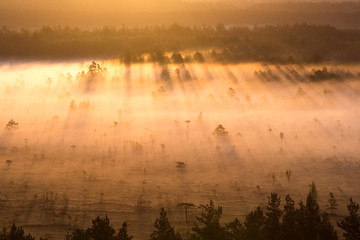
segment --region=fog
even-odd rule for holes
[[[360,97],[359,78],[360,66],[356,65],[285,65],[239,64],[235,65],[191,64],[173,65],[143,64],[123,65],[116,61],[98,61],[99,65],[83,62],[57,62],[1,63],[0,108],[0,209],[2,225],[14,222],[35,235],[59,239],[76,226],[85,227],[93,217],[107,213],[116,225],[128,220],[130,233],[143,240],[151,231],[153,221],[160,207],[167,207],[171,221],[181,233],[186,233],[192,226],[185,222],[184,209],[176,207],[179,203],[190,202],[196,205],[212,199],[224,207],[224,221],[243,215],[257,205],[265,206],[269,192],[275,191],[282,195],[291,194],[295,200],[303,199],[311,182],[315,181],[318,188],[320,205],[325,206],[329,192],[335,192],[343,214],[349,196],[359,199],[360,114],[358,104]],[[330,72],[352,72],[351,78],[311,81],[309,76],[324,67]],[[188,209],[190,222],[194,220],[197,209]],[[291,176],[284,174],[290,170]]]

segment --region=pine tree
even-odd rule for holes
[[[106,214],[105,218],[103,218],[97,217],[96,219],[92,220],[92,227],[87,230],[92,239],[100,240],[112,240],[114,237],[115,232],[114,228],[110,225],[110,221]]]
[[[318,195],[315,184],[316,183],[312,182],[306,201],[305,210],[304,215],[305,213],[305,225],[303,230],[305,235],[307,239],[315,239],[317,233],[316,229],[321,219],[320,218],[320,214],[319,207],[317,199]]]
[[[199,207],[202,211],[201,215],[200,217],[196,217],[198,223],[199,223],[203,226],[199,226],[198,224],[192,229],[194,233],[192,237],[194,238],[192,239],[213,240],[220,240],[225,239],[226,234],[225,229],[220,223],[220,219],[222,214],[222,208],[221,206],[215,207],[215,206],[212,200],[211,200],[209,204],[204,205],[200,205]]]
[[[236,218],[231,222],[229,223],[225,226],[227,233],[227,239],[232,240],[241,240],[245,239],[245,233],[244,231],[245,229],[242,223]]]
[[[284,214],[282,218],[282,239],[299,239],[298,228],[299,228],[297,224],[297,216],[298,211],[295,207],[295,202],[288,194],[285,198],[286,204],[285,202],[284,209]]]
[[[153,232],[150,236],[150,240],[182,240],[180,234],[174,231],[174,227],[172,227],[168,219],[167,214],[164,208],[162,208],[160,214],[160,218],[157,218],[154,223],[155,230]]]
[[[329,194],[330,197],[328,201],[329,205],[328,203],[328,208],[326,209],[330,210],[331,215],[333,212],[333,210],[337,209],[338,203],[337,205],[337,200],[335,198],[333,193],[331,191]]]
[[[25,233],[22,227],[17,227],[14,223],[11,227],[9,232],[6,231],[8,230],[4,227],[2,231],[0,233],[0,239],[3,240],[35,240],[35,238],[29,234],[25,235]]]
[[[246,229],[245,228],[245,233],[246,239],[250,239],[255,240],[265,239],[264,234],[264,229],[265,220],[266,220],[262,210],[261,210],[259,206],[255,211],[251,211],[248,215],[246,215],[244,224]]]
[[[281,232],[280,225],[280,219],[282,215],[282,211],[280,209],[280,203],[281,205],[280,197],[278,197],[277,193],[272,193],[268,197],[268,199],[267,212],[265,213],[266,217],[265,224],[265,232],[269,240],[270,239],[279,239],[280,237],[280,230]]]
[[[349,216],[347,216],[339,223],[338,221],[338,226],[344,230],[343,236],[344,236],[346,240],[359,240],[360,238],[360,216],[358,212],[359,208],[359,204],[354,201],[350,198],[347,208],[349,212]]]
[[[127,226],[126,222],[123,222],[122,227],[123,228],[120,228],[116,238],[118,240],[130,240],[134,237],[129,235],[128,234],[127,230]]]

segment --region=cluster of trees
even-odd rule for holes
[[[174,51],[169,57],[162,49],[158,49],[156,50],[150,51],[147,60],[149,62],[156,62],[164,65],[170,63],[178,64],[182,64],[186,62],[203,62],[205,61],[204,57],[202,53],[198,51],[193,54],[187,54],[184,56],[178,51]],[[128,49],[127,52],[127,58],[124,58],[123,62],[126,64],[134,63],[139,62],[145,62],[145,60],[143,56],[142,55],[138,56],[131,57],[130,58],[131,54]]]
[[[14,224],[10,227],[9,231],[6,227],[3,227],[2,231],[0,233],[0,240],[35,240],[35,238],[30,234],[25,234],[25,233],[22,227],[18,227]],[[40,238],[40,240],[44,239],[42,238]]]
[[[360,77],[360,72],[356,73],[353,73],[348,70],[338,69],[332,69],[328,70],[325,66],[321,69],[313,69],[309,72],[302,74],[291,68],[286,69],[286,71],[282,71],[283,77],[289,80],[293,80],[301,82],[307,81],[310,82],[317,82],[330,80],[335,81],[341,81],[345,80],[354,79]],[[281,80],[281,76],[269,69],[267,70],[260,70],[254,71],[254,77],[259,79],[263,81],[268,81],[268,82]]]
[[[218,136],[228,136],[229,133],[225,129],[222,125],[218,125],[215,129],[213,133],[213,135]]]
[[[259,239],[325,239],[329,240],[334,239],[338,239],[337,234],[329,220],[328,214],[320,212],[317,200],[317,191],[313,183],[305,203],[300,200],[299,207],[295,207],[295,203],[288,194],[285,199],[286,201],[282,210],[281,205],[281,200],[277,193],[271,193],[268,197],[268,202],[265,212],[259,207],[247,214],[243,223],[236,218],[231,222],[221,225],[220,220],[222,209],[221,207],[215,207],[212,201],[208,204],[204,205],[200,205],[202,212],[201,216],[197,218],[197,223],[193,230],[193,234],[191,239],[202,240],[209,240],[222,239],[226,240]]]
[[[237,217],[232,222],[221,224],[222,206],[217,206],[211,201],[207,204],[198,206],[201,210],[201,215],[197,216],[190,236],[190,240],[260,240],[270,239],[285,240],[291,239],[300,240],[325,240],[338,239],[338,235],[330,221],[328,213],[320,211],[319,205],[317,199],[318,197],[316,188],[313,182],[305,202],[300,201],[297,207],[294,201],[288,194],[285,198],[285,204],[281,209],[281,200],[277,193],[271,193],[268,197],[268,203],[265,211],[258,207],[246,215],[244,222],[240,222]],[[126,221],[117,232],[110,223],[110,219],[106,216],[103,218],[98,217],[92,221],[92,226],[86,229],[76,229],[72,234],[68,233],[65,237],[66,240],[130,240],[134,237],[128,234]],[[343,231],[343,237],[347,240],[355,240],[360,239],[360,223],[359,204],[354,201],[350,198],[347,208],[350,214],[337,224]],[[182,240],[183,238],[180,233],[176,232],[168,219],[166,210],[162,208],[160,213],[160,217],[155,220],[154,225],[154,229],[148,240]],[[4,239],[30,240],[35,239],[30,235],[24,235],[24,230],[13,225],[8,233],[5,227],[0,236],[0,240]],[[330,193],[329,205],[328,209],[332,210],[336,209],[337,205],[334,195]]]
[[[292,63],[303,62],[316,63],[324,61],[359,62],[360,48],[360,29],[340,29],[326,25],[314,25],[302,24],[254,27],[225,27],[222,23],[215,26],[183,26],[174,24],[167,27],[154,26],[150,27],[119,28],[111,27],[89,30],[82,30],[78,28],[60,27],[46,27],[36,30],[12,30],[5,27],[0,28],[0,58],[5,59],[15,58],[20,59],[50,59],[93,58],[119,58],[125,63],[149,61],[156,62],[162,62],[171,61],[175,63],[180,63],[188,61],[196,61],[201,62],[205,60],[224,63],[232,63],[246,61],[259,61],[275,63]]]
[[[327,80],[336,80],[347,79],[351,79],[356,77],[354,74],[349,71],[336,71],[332,70],[328,71],[329,70],[325,67],[324,66],[322,70],[318,69],[313,69],[311,73],[306,76],[309,81],[314,81],[312,82]],[[356,75],[360,76],[360,72]]]
[[[96,219],[92,220],[92,227],[89,228],[85,230],[81,229],[77,229],[71,234],[68,233],[65,237],[65,240],[131,240],[133,237],[128,234],[127,231],[127,225],[125,221],[122,226],[119,230],[117,234],[116,233],[115,229],[111,226],[109,218],[106,215],[105,218],[103,218],[97,217]]]

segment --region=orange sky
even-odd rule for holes
[[[289,3],[298,2],[343,2],[338,0],[329,0],[325,1],[319,0],[243,0],[150,0],[104,0],[100,1],[96,0],[61,0],[57,1],[41,0],[0,0],[0,10],[6,11],[7,10],[38,10],[61,11],[67,10],[86,11],[110,11],[114,12],[139,11],[144,11],[191,10],[191,9],[200,10],[208,8],[219,9],[219,5],[228,8],[241,8],[261,3],[291,2]],[[359,2],[359,0],[353,0],[350,2]]]
[[[120,11],[137,9],[146,10],[155,10],[171,8],[177,8],[188,4],[183,1],[179,0],[154,0],[150,1],[146,0],[134,0],[130,1],[122,0],[104,0],[100,1],[96,0],[79,0],[75,1],[71,0],[54,1],[42,0],[30,0],[26,1],[18,0],[1,0],[0,5],[3,8],[33,9],[40,10],[38,9],[47,10],[56,10],[73,9],[85,11],[98,10],[118,10]],[[190,2],[199,2],[197,1],[187,1]]]
[[[45,25],[56,26],[74,26],[84,28],[90,28],[106,26],[139,25],[165,25],[175,23],[187,25],[213,25],[220,22],[230,25],[237,24],[251,25],[256,24],[289,24],[305,22],[319,24],[331,24],[338,23],[341,27],[345,26],[358,27],[358,19],[360,8],[359,0],[355,0],[342,4],[332,4],[317,0],[221,0],[130,0],[75,0],[61,0],[57,1],[41,0],[0,0],[0,26],[7,26],[11,28],[39,28]],[[292,4],[300,2],[312,2],[316,4]],[[319,15],[316,11],[328,11],[325,15]],[[312,12],[305,19],[303,12]],[[233,9],[244,10],[240,13],[235,13]],[[329,0],[326,2],[340,2],[335,0]],[[276,4],[279,2],[287,2],[284,4]],[[224,10],[230,10],[230,12],[221,12]]]

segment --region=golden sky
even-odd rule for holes
[[[241,0],[130,0],[84,0],[61,0],[57,1],[41,0],[0,0],[0,10],[12,9],[27,10],[66,10],[89,11],[109,11],[107,10],[123,12],[130,10],[150,11],[163,10],[187,10],[193,8],[201,8],[205,6],[211,7],[222,5],[230,6],[240,8],[242,7],[260,3],[292,2],[324,2],[320,0]],[[328,0],[326,2],[341,2],[337,0]],[[351,2],[359,2],[359,0],[354,0]]]
[[[180,0],[154,0],[150,1],[146,0],[104,0],[100,1],[96,0],[79,0],[75,1],[71,0],[51,1],[45,0],[1,0],[0,5],[4,8],[9,8],[45,10],[58,10],[73,9],[85,11],[98,10],[118,10],[120,11],[137,9],[148,10],[165,9],[170,7],[173,8],[180,7],[180,5],[187,5],[186,3]],[[194,1],[187,1],[190,2],[197,2],[196,0]]]
[[[339,4],[329,4],[329,2],[340,2],[336,0],[327,0],[328,3],[318,0],[211,0],[89,0],[60,0],[56,1],[44,0],[0,0],[0,26],[7,26],[13,28],[38,28],[45,25],[56,26],[72,26],[88,28],[107,26],[138,25],[160,25],[176,23],[188,25],[198,25],[222,23],[229,24],[291,24],[305,21],[310,23],[323,24],[334,24],[334,19],[344,25],[358,21],[356,15],[360,10],[360,4],[354,4],[360,0]],[[345,16],[345,21],[338,21],[339,17],[337,12],[352,12]],[[319,21],[317,10],[328,11]],[[291,4],[299,2],[313,2],[310,4]],[[303,12],[311,13],[305,20]],[[233,9],[245,10],[237,14]],[[230,12],[222,12],[222,10],[230,10]],[[315,7],[312,3],[319,4]],[[260,13],[262,11],[267,14]],[[285,4],[278,4],[280,2]]]

